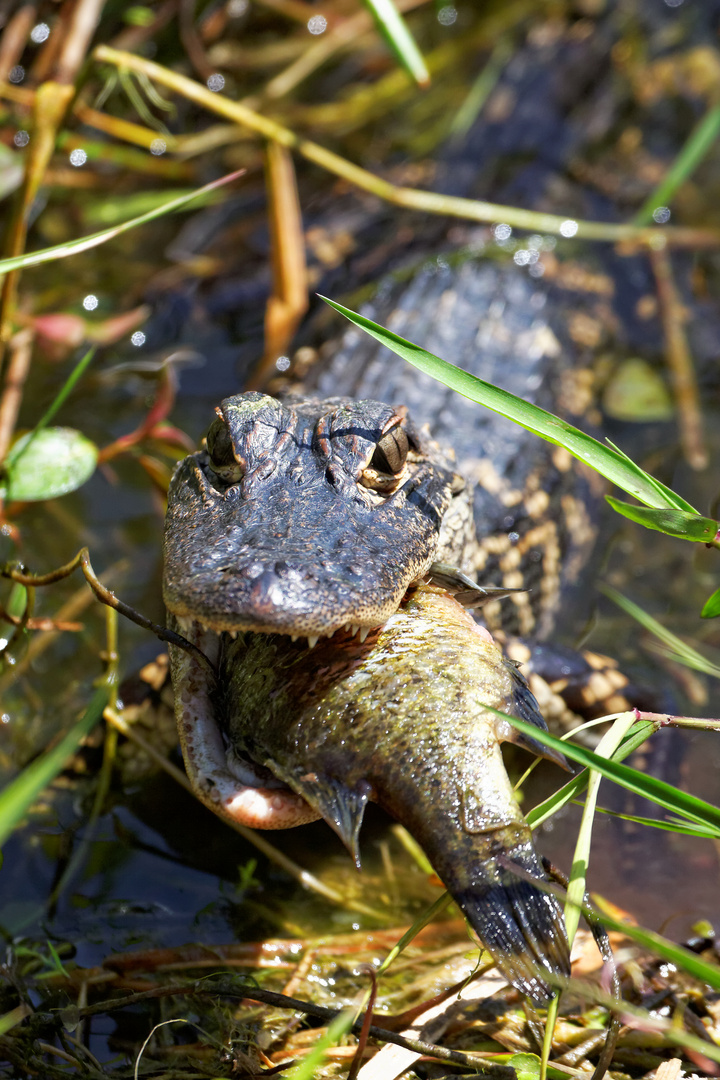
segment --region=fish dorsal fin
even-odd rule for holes
[[[512,694],[510,714],[533,725],[542,731],[548,732],[547,725],[540,711],[539,705],[526,680],[513,661],[505,660],[504,662],[511,675],[512,683]],[[510,741],[538,756],[544,757],[569,772],[574,772],[563,754],[545,745],[540,741],[513,728]]]

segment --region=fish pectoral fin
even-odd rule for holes
[[[362,869],[359,850],[359,835],[366,806],[371,794],[372,788],[368,782],[361,780],[352,788],[333,777],[315,773],[310,773],[299,777],[294,776],[291,781],[292,788],[313,807],[338,835],[348,850],[358,870]]]
[[[446,589],[453,594],[454,599],[464,607],[474,609],[481,607],[491,601],[504,599],[515,593],[529,591],[521,588],[509,588],[489,586],[480,586],[458,568],[446,563],[434,562],[427,572],[426,579],[431,583]]]
[[[547,725],[542,715],[537,701],[524,677],[512,661],[505,660],[505,665],[511,675],[512,683],[512,698],[510,704],[510,714],[533,725],[542,731],[548,732]],[[562,753],[545,745],[540,741],[512,727],[512,734],[508,735],[508,740],[532,753],[555,763],[568,772],[573,773],[573,768]]]

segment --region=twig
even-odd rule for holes
[[[102,9],[104,0],[77,0],[65,40],[61,49],[53,79],[42,83],[35,95],[33,113],[33,132],[22,189],[14,208],[13,218],[8,233],[6,255],[21,255],[25,247],[30,209],[38,191],[55,148],[56,137],[75,92],[73,83],[83,62]],[[0,307],[0,348],[11,337],[11,323],[15,310],[20,270],[13,270],[4,277]]]
[[[92,567],[88,550],[85,546],[66,564],[44,575],[36,575],[28,574],[10,565],[0,566],[0,575],[30,588],[41,587],[55,583],[67,577],[80,567],[90,587],[99,601],[114,609],[138,625],[153,632],[159,639],[174,645],[188,652],[201,662],[208,670],[213,681],[216,674],[214,666],[200,649],[181,635],[165,627],[155,623],[119,599],[99,581]]]
[[[562,216],[397,186],[354,164],[311,140],[302,138],[279,123],[221,95],[212,92],[196,82],[142,57],[100,45],[93,53],[95,60],[144,74],[205,108],[239,124],[243,124],[264,137],[296,151],[313,163],[392,204],[427,212],[486,223],[502,222],[521,229],[563,235],[567,235],[568,219]],[[640,228],[635,225],[573,220],[574,236],[583,239],[613,242],[631,241],[652,247],[669,245],[713,248],[720,245],[720,230],[673,227]]]
[[[194,21],[196,4],[195,0],[180,0],[178,17],[180,37],[188,57],[197,74],[206,82],[214,70],[209,62],[201,41],[195,29]]]
[[[699,470],[708,466],[708,456],[704,441],[703,424],[693,363],[684,327],[683,305],[675,284],[669,255],[666,250],[650,250],[650,259],[655,278],[666,349],[666,358],[672,379],[678,411],[680,436],[685,458],[692,468]]]
[[[284,146],[271,141],[267,146],[266,169],[266,188],[268,200],[271,243],[273,288],[267,302],[265,318],[265,336],[263,357],[246,384],[246,389],[251,390],[262,387],[273,370],[278,357],[286,350],[308,306],[307,272],[301,211],[292,156]]]
[[[61,606],[56,613],[53,621],[57,623],[57,627],[32,638],[23,653],[14,665],[8,665],[6,670],[0,678],[0,701],[12,684],[19,679],[54,642],[63,628],[64,621],[72,619],[86,609],[93,600],[93,594],[83,587],[75,592],[66,603]],[[105,573],[105,579],[111,581],[128,568],[129,562],[123,559],[112,565]]]
[[[78,1010],[81,1018],[107,1013],[145,1001],[172,996],[200,995],[209,994],[215,999],[222,997],[254,1001],[303,1013],[331,1023],[343,1011],[329,1008],[250,985],[240,987],[235,983],[224,984],[214,979],[212,985],[205,989],[201,982],[166,986],[130,994],[121,999],[113,999]],[[386,1042],[390,1042],[425,1056],[465,1066],[500,1077],[514,1080],[514,1070],[482,1059],[479,1055],[449,1049],[407,1037],[375,1025],[370,1025],[368,1036]],[[363,1020],[357,1020],[352,1026],[351,1031],[359,1033],[363,1026]]]
[[[31,328],[26,328],[17,332],[10,340],[10,352],[8,366],[0,404],[0,463],[4,460],[10,445],[22,399],[23,389],[29,371],[32,349],[33,332]]]
[[[72,21],[59,56],[54,80],[59,84],[70,84],[74,83],[81,66],[84,62],[89,44],[96,29],[104,4],[104,0],[78,0],[73,12]]]
[[[37,5],[28,3],[21,6],[5,24],[0,40],[0,79],[6,79],[9,72],[17,63],[25,49],[30,32],[37,18]]]

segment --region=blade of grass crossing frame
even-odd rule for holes
[[[51,748],[25,768],[0,794],[0,847],[47,785],[52,782],[65,766],[68,760],[100,720],[110,697],[107,680],[94,694],[83,717]]]
[[[614,447],[602,444],[554,415],[447,362],[347,308],[325,297],[320,297],[327,303],[354,324],[411,364],[466,397],[510,419],[550,442],[559,445],[645,504],[660,509],[678,509],[697,515],[695,508],[667,489]]]
[[[586,789],[589,779],[589,769],[585,769],[569,781],[561,788],[529,811],[526,815],[526,821],[531,828],[536,829],[563,806],[574,799]],[[626,758],[647,741],[647,739],[659,729],[659,723],[648,721],[640,721],[634,725],[612,758],[617,761]]]
[[[571,948],[577,928],[580,916],[580,906],[585,895],[587,870],[589,865],[592,831],[599,787],[602,776],[596,769],[591,769],[588,784],[587,792],[570,874],[565,911],[565,918],[569,943]],[[601,758],[610,758],[616,752],[625,736],[629,733],[635,721],[633,713],[626,713],[617,718],[610,729],[602,738],[596,749],[596,755]]]
[[[678,661],[715,678],[720,678],[720,668],[690,646],[643,609],[610,585],[602,584],[598,587],[605,595],[668,647]]]
[[[186,193],[144,214],[113,227],[70,242],[61,244],[32,253],[0,260],[0,275],[18,268],[30,266],[63,258],[94,248],[123,233],[185,206],[190,201],[233,181],[243,174],[246,170],[239,170],[206,185],[190,193]]]
[[[420,87],[427,87],[430,82],[430,77],[422,56],[405,22],[392,0],[364,0],[365,5],[372,14],[379,31],[390,47],[401,65]]]
[[[598,771],[602,775],[634,793],[652,801],[673,813],[712,829],[715,836],[720,838],[720,808],[695,797],[656,778],[649,776],[613,760],[604,759],[586,748],[562,741],[528,723],[484,705],[483,707],[503,718],[521,731],[542,743],[565,754],[567,758]]]
[[[720,133],[720,104],[716,104],[709,108],[705,115],[694,128],[660,184],[651,194],[635,216],[634,223],[640,225],[651,222],[657,209],[665,208],[671,201],[680,185],[688,179],[709,151]]]

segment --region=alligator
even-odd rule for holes
[[[247,393],[223,400],[201,450],[180,463],[170,488],[165,535],[164,599],[173,625],[207,657],[214,671],[191,653],[171,646],[171,665],[180,738],[188,772],[198,797],[219,815],[256,828],[285,828],[325,816],[357,856],[357,834],[365,801],[370,797],[397,815],[423,843],[439,873],[512,984],[541,1003],[570,969],[560,907],[544,888],[543,869],[504,779],[498,782],[498,756],[493,752],[488,772],[481,753],[466,753],[464,768],[453,768],[472,732],[494,731],[490,744],[513,735],[507,722],[499,729],[477,706],[493,679],[469,698],[454,732],[429,734],[438,712],[417,706],[434,695],[431,660],[444,667],[427,639],[424,659],[411,661],[411,680],[427,690],[395,705],[382,750],[378,754],[378,717],[384,714],[383,693],[346,746],[344,714],[321,696],[308,705],[308,746],[294,724],[293,770],[283,766],[288,743],[272,705],[280,692],[276,663],[257,659],[265,642],[290,664],[290,689],[282,687],[287,700],[299,700],[299,683],[318,666],[308,655],[321,638],[324,657],[355,650],[353,663],[376,664],[377,628],[388,627],[410,589],[433,576],[459,590],[468,580],[456,567],[471,567],[468,552],[474,552],[473,485],[458,473],[451,454],[414,423],[407,410],[371,400],[298,398],[282,402],[262,393]],[[493,665],[496,706],[546,727],[535,701],[518,673],[508,682],[508,666],[498,651]],[[308,786],[307,778],[324,770],[324,753],[333,752],[334,798]],[[466,791],[470,805],[484,804],[480,827],[471,826],[457,791]],[[339,789],[338,742],[342,745],[347,772],[355,777],[353,789]],[[263,723],[257,696],[258,670],[265,681],[270,722]],[[310,720],[322,705],[326,715],[321,739],[310,738]],[[447,783],[427,778],[449,771]],[[438,634],[450,630],[436,614]],[[540,881],[537,887],[521,875],[529,873]],[[464,626],[472,651],[475,636]],[[498,603],[491,590],[481,598]],[[429,759],[420,764],[423,744]]]

